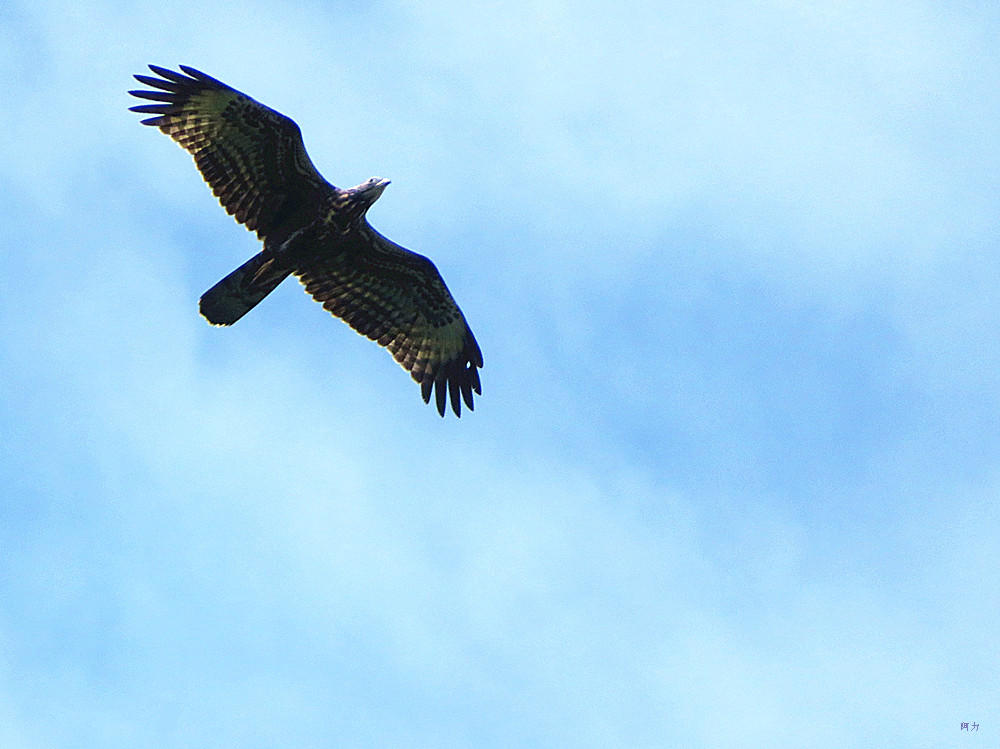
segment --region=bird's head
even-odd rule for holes
[[[363,218],[370,207],[380,196],[390,181],[379,177],[372,177],[359,185],[340,191],[339,206],[338,211],[340,215],[338,221],[346,227]]]
[[[351,190],[360,198],[366,200],[369,204],[373,203],[379,198],[386,187],[390,184],[390,180],[379,177],[372,177]]]

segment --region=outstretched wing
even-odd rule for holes
[[[314,167],[305,150],[298,125],[292,120],[204,73],[187,66],[180,66],[183,74],[150,64],[150,69],[160,77],[134,75],[137,80],[158,90],[137,90],[128,92],[137,97],[161,103],[133,106],[131,111],[156,115],[141,121],[147,125],[156,126],[192,154],[199,170],[228,213],[263,238],[276,226],[317,195],[331,188]]]
[[[464,317],[433,263],[428,259],[399,246],[377,233],[365,221],[361,235],[366,246],[355,252],[324,252],[321,247],[293,271],[316,301],[356,330],[386,348],[421,387],[423,400],[428,403],[433,389],[439,413],[444,416],[447,397],[456,416],[460,416],[462,399],[471,411],[474,407],[472,393],[482,394],[478,368],[483,366],[482,353]]]

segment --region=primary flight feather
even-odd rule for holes
[[[367,221],[366,212],[390,182],[376,176],[353,188],[340,189],[327,182],[312,165],[296,122],[198,70],[182,65],[180,72],[149,65],[157,76],[135,75],[136,80],[155,89],[130,91],[134,96],[158,103],[133,106],[131,111],[154,115],[141,122],[159,128],[193,155],[197,167],[225,209],[263,241],[263,250],[208,290],[199,301],[202,315],[213,325],[231,325],[250,310],[289,275],[296,275],[314,299],[357,331],[386,348],[420,386],[425,403],[434,394],[438,411],[443,417],[448,400],[456,416],[461,416],[461,401],[473,411],[473,393],[482,394],[478,371],[483,365],[482,354],[470,328],[432,261],[383,238]]]

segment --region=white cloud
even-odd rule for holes
[[[995,640],[995,512],[992,305],[995,146],[982,134],[998,104],[984,74],[998,64],[985,32],[995,19],[919,6],[768,4],[752,15],[730,5],[606,8],[534,3],[515,13],[498,6],[379,6],[325,15],[316,8],[201,6],[197,10],[91,6],[54,14],[41,7],[14,14],[21,53],[0,58],[16,87],[2,169],[14,189],[1,209],[7,245],[2,343],[5,504],[0,722],[4,746],[241,744],[351,745],[908,746],[948,743],[961,719],[987,724],[997,690],[987,646]],[[127,114],[129,78],[143,62],[194,64],[297,118],[320,169],[340,184],[383,172],[395,182],[372,216],[382,231],[438,260],[485,346],[484,396],[474,415],[441,422],[392,361],[289,287],[231,330],[209,329],[196,315],[196,296],[257,246],[212,203],[184,153]]]

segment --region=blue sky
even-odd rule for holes
[[[2,237],[0,460],[0,746],[21,749],[103,746],[986,747],[1000,742],[998,434],[1000,277],[999,12],[990,2],[390,3],[22,3],[0,8],[0,69],[6,82],[0,162]],[[381,175],[394,180],[369,217],[383,234],[436,260],[484,349],[483,392],[474,414],[441,420],[389,356],[327,314],[290,281],[230,330],[210,328],[196,313],[199,294],[258,250],[257,241],[217,206],[186,153],[127,111],[132,76],[148,64],[196,66],[296,119],[317,168],[339,186]]]

